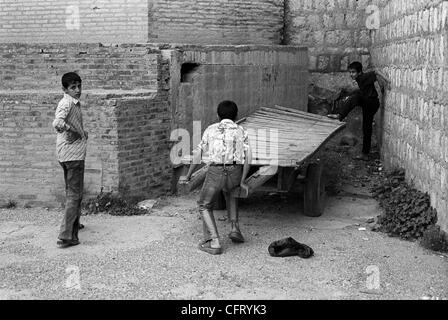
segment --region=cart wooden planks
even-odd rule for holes
[[[298,181],[304,184],[304,213],[309,216],[319,216],[323,213],[325,185],[322,179],[322,162],[315,155],[319,150],[332,136],[345,127],[345,123],[329,119],[326,117],[279,106],[273,107],[263,107],[254,113],[237,122],[248,131],[250,144],[253,156],[251,165],[258,169],[246,179],[248,190],[239,188],[234,192],[234,196],[242,198],[248,197],[273,177],[277,175],[277,182],[275,190],[281,192],[290,192],[294,184]],[[192,191],[203,184],[208,166],[204,166],[193,174],[192,178],[187,187],[186,192]],[[191,156],[182,158],[182,163],[186,165],[191,162]],[[185,172],[186,166],[180,169]],[[182,175],[180,171],[176,176]],[[207,161],[206,156],[202,159]]]

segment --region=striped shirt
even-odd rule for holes
[[[81,107],[79,100],[76,99],[65,93],[64,96],[60,101],[55,112],[55,118],[53,122],[53,126],[57,132],[56,152],[58,161],[61,162],[85,160],[87,144],[87,138],[84,133],[82,118]],[[78,136],[72,131],[76,131],[80,135]]]

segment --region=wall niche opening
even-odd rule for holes
[[[193,76],[197,70],[200,66],[200,64],[196,63],[183,63],[181,66],[181,83],[188,83],[192,82]]]

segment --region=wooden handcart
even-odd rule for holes
[[[253,158],[251,163],[252,173],[246,180],[248,190],[238,188],[233,195],[242,198],[247,198],[256,190],[283,192],[290,192],[298,181],[303,184],[304,207],[304,214],[308,216],[320,216],[324,210],[325,183],[322,178],[322,161],[314,155],[335,134],[344,128],[345,124],[322,116],[279,106],[273,107],[263,107],[248,117],[237,122],[249,132],[249,143],[252,150]],[[205,165],[194,173],[189,183],[184,188],[183,192],[190,192],[201,186],[209,166]],[[176,169],[176,177],[185,174],[192,159],[191,155],[182,158],[182,165]],[[276,184],[267,188],[265,184],[275,176],[278,178]]]

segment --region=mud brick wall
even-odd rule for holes
[[[0,5],[0,43],[12,42],[35,43],[141,43],[148,42],[171,43],[212,44],[279,44],[282,40],[284,0],[112,0],[81,0],[77,1],[57,0],[36,1],[32,0],[1,0]],[[77,20],[80,26],[74,25]]]
[[[138,44],[105,45],[99,44],[0,44],[0,89],[5,90],[59,90],[61,86],[60,78],[63,74],[70,71],[78,72],[83,80],[83,88],[87,89],[108,90],[157,90],[157,77],[158,55],[157,50],[151,53],[151,48],[146,45]]]
[[[135,195],[149,196],[165,191],[169,183],[165,168],[169,162],[168,149],[162,152],[171,127],[165,123],[170,116],[166,83],[170,71],[162,67],[160,50],[144,45],[126,45],[114,46],[58,44],[44,45],[2,44],[0,48],[2,63],[10,63],[6,73],[2,73],[0,84],[0,200],[12,199],[22,205],[57,206],[64,198],[64,191],[62,171],[57,162],[55,152],[56,135],[51,125],[54,118],[55,107],[62,96],[60,77],[65,72],[77,70],[83,79],[83,95],[81,99],[85,127],[89,134],[89,138],[86,162],[85,189],[87,195],[97,195],[100,191],[131,192]],[[136,154],[144,154],[143,161],[133,162]]]
[[[173,53],[173,61],[177,67],[172,70],[173,74],[172,79],[179,82],[171,84],[174,118],[178,120],[180,125],[191,131],[193,121],[201,121],[201,132],[209,125],[217,121],[216,109],[219,103],[224,100],[234,100],[239,108],[239,119],[247,116],[262,106],[272,106],[276,104],[300,110],[307,110],[308,82],[308,59],[307,48],[284,46],[191,46],[177,48]],[[182,64],[196,64],[195,68],[182,76]]]
[[[218,44],[280,44],[282,36],[284,9],[284,0],[159,0],[154,0],[149,2],[149,41],[163,43]]]
[[[380,1],[381,9],[381,26],[376,35],[372,50],[372,57],[375,64],[388,74],[392,81],[392,91],[388,93],[383,118],[383,149],[382,155],[388,167],[400,166],[406,169],[407,179],[415,184],[417,188],[430,194],[432,204],[438,211],[439,225],[448,232],[448,31],[448,1],[411,1],[393,0],[391,1]]]
[[[119,190],[124,194],[155,196],[166,191],[171,178],[172,166],[169,155],[171,145],[169,141],[171,121],[168,99],[161,95],[155,94],[151,97],[128,98],[117,101],[118,158],[119,162]]]
[[[369,65],[370,61],[369,49],[371,44],[370,33],[365,24],[367,15],[365,9],[373,1],[365,0],[287,0],[286,4],[286,19],[285,41],[289,44],[307,46],[310,54],[309,67],[311,74],[311,82],[322,87],[329,88],[351,87],[351,80],[345,72],[349,63],[355,61],[360,61],[365,66]]]
[[[0,42],[47,43],[92,43],[96,42],[109,43],[121,43],[146,42],[148,31],[148,0],[80,0],[76,1],[58,0],[37,1],[33,0],[1,0],[0,5]],[[75,27],[74,21],[79,20],[79,27]],[[72,18],[79,12],[78,18]]]
[[[1,115],[0,142],[0,199],[5,200],[12,199],[21,204],[36,205],[53,205],[58,202],[62,202],[64,198],[64,183],[61,169],[56,159],[55,150],[55,141],[56,135],[51,126],[54,116],[54,110],[62,95],[58,92],[34,92],[30,91],[14,92],[0,91],[0,111]],[[117,191],[118,177],[116,173],[118,169],[116,144],[117,132],[114,118],[115,110],[109,107],[108,100],[103,96],[86,93],[83,102],[83,109],[85,128],[89,133],[88,156],[86,160],[86,172],[85,187],[87,195],[98,193],[104,185],[106,191]]]

